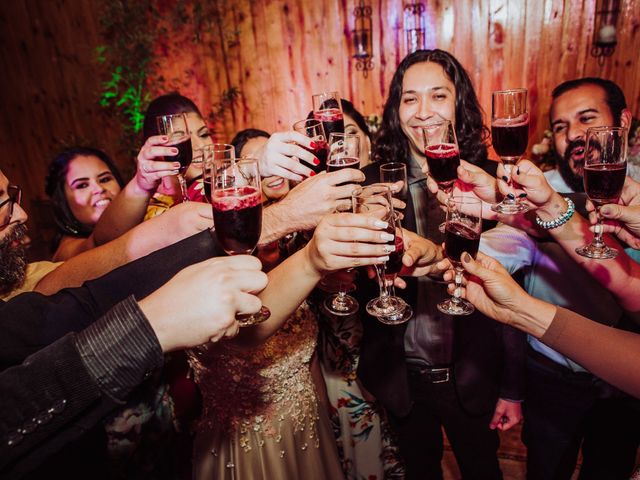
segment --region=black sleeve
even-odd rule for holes
[[[82,330],[100,317],[116,304],[131,295],[140,300],[161,286],[186,266],[223,254],[222,250],[207,230],[118,268],[98,279],[87,282],[81,287],[63,290],[49,297],[32,292],[22,294],[5,303],[0,306],[0,370],[21,363],[25,358],[50,344],[68,333]]]
[[[137,304],[130,298],[117,305],[99,320],[78,334],[71,333],[29,357],[19,366],[9,368],[0,373],[0,450],[0,473],[15,476],[33,469],[44,459],[83,434],[126,399],[127,395],[153,371],[163,364],[163,355],[154,332]]]
[[[507,325],[502,325],[502,337],[504,357],[499,396],[504,399],[520,401],[525,399],[524,398],[526,339],[526,333]]]

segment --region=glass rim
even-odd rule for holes
[[[388,162],[380,164],[380,169],[383,170],[391,170],[400,168],[402,169],[406,169],[407,167],[406,163],[400,162]]]
[[[336,132],[331,132],[329,138],[333,137],[344,138],[359,138],[359,135],[357,134],[346,133]]]
[[[452,203],[465,204],[482,204],[482,200],[476,197],[468,196],[456,195],[454,195],[447,198],[447,203],[452,202]]]
[[[312,98],[314,97],[325,96],[332,95],[330,96],[335,96],[339,99],[341,98],[339,92],[337,91],[333,91],[329,90],[324,92],[316,93],[312,94]]]
[[[525,92],[523,93],[528,93],[528,89],[524,87],[519,87],[521,88],[516,88],[500,90],[492,91],[492,95],[504,93],[520,93]]]
[[[297,132],[296,127],[300,126],[304,128],[310,128],[311,126],[315,126],[322,125],[322,122],[313,118],[304,118],[306,119],[299,120],[293,123],[292,125],[292,129]],[[308,125],[309,122],[312,122],[311,125]]]
[[[589,132],[590,131],[596,132],[617,131],[629,131],[629,128],[621,126],[597,126],[595,127],[588,127],[585,133],[587,136]]]

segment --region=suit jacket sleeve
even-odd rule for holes
[[[154,333],[135,301],[131,298],[118,305],[102,318],[79,334],[70,333],[28,358],[20,365],[4,370],[0,376],[0,477],[18,477],[32,470],[48,456],[87,431],[124,400],[131,391],[152,371],[162,365],[163,355]]]
[[[0,370],[23,362],[26,357],[49,345],[70,332],[77,332],[82,330],[106,313],[112,306],[131,295],[140,300],[161,286],[186,266],[223,254],[221,250],[208,231],[205,231],[125,265],[95,280],[85,283],[82,287],[67,289],[48,297],[34,292],[24,293],[7,302],[0,305],[0,323],[2,327],[0,338]]]

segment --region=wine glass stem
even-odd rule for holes
[[[188,199],[186,182],[184,178],[183,174],[179,174],[177,175],[180,186],[182,197],[182,201],[185,202],[189,201]]]
[[[512,160],[513,159],[505,160],[503,158],[503,165],[507,179],[507,187],[511,192],[513,184],[512,181],[512,172],[513,168],[517,162]],[[513,204],[517,203],[515,198],[511,198],[505,195],[502,202],[506,204]]]
[[[388,282],[386,278],[386,266],[383,262],[382,264],[376,265],[376,270],[378,275],[380,290],[380,297],[384,299],[389,297],[393,295],[393,282]]]
[[[603,219],[600,213],[600,206],[596,206],[596,212],[597,222],[594,229],[594,237],[591,244],[595,247],[601,248],[604,247],[603,234]]]
[[[456,304],[456,305],[460,304],[460,294],[462,282],[463,274],[463,269],[455,266],[455,273],[456,271],[454,282],[455,288],[451,299],[452,303]]]

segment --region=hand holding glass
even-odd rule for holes
[[[180,114],[166,115],[156,117],[156,120],[159,134],[167,136],[168,140],[165,145],[175,147],[179,152],[171,159],[180,163],[180,167],[177,175],[180,185],[183,202],[188,201],[186,183],[184,178],[184,174],[188,168],[192,161],[193,155],[191,138],[185,114],[180,112]]]
[[[491,127],[493,148],[500,157],[508,179],[507,183],[511,188],[511,170],[526,151],[528,142],[529,118],[527,103],[527,90],[523,88],[492,92],[492,118]],[[501,202],[491,207],[493,211],[504,214],[513,214],[526,212],[529,207],[518,199],[505,197]]]
[[[585,150],[583,179],[585,192],[596,208],[597,220],[594,237],[590,244],[576,249],[576,253],[589,258],[600,259],[608,259],[615,258],[618,254],[617,250],[606,245],[603,238],[602,218],[600,214],[600,206],[611,203],[617,203],[622,191],[625,182],[627,165],[627,144],[628,130],[623,127],[596,127],[587,129]]]
[[[482,226],[482,202],[479,198],[454,196],[448,199],[447,206],[447,214],[445,230],[445,254],[456,271],[454,296],[438,304],[437,308],[442,312],[451,315],[470,315],[475,309],[471,303],[459,297],[459,291],[462,282],[463,270],[461,256],[465,251],[475,259],[478,251]]]
[[[257,246],[261,234],[262,214],[262,199],[260,178],[257,159],[251,158],[238,159],[232,158],[217,160],[214,164],[211,180],[212,191],[210,200],[212,205],[215,233],[222,247],[228,255],[251,254]],[[237,319],[241,326],[247,326],[265,321],[270,315],[269,309],[263,306],[260,312],[254,315],[238,316]]]

